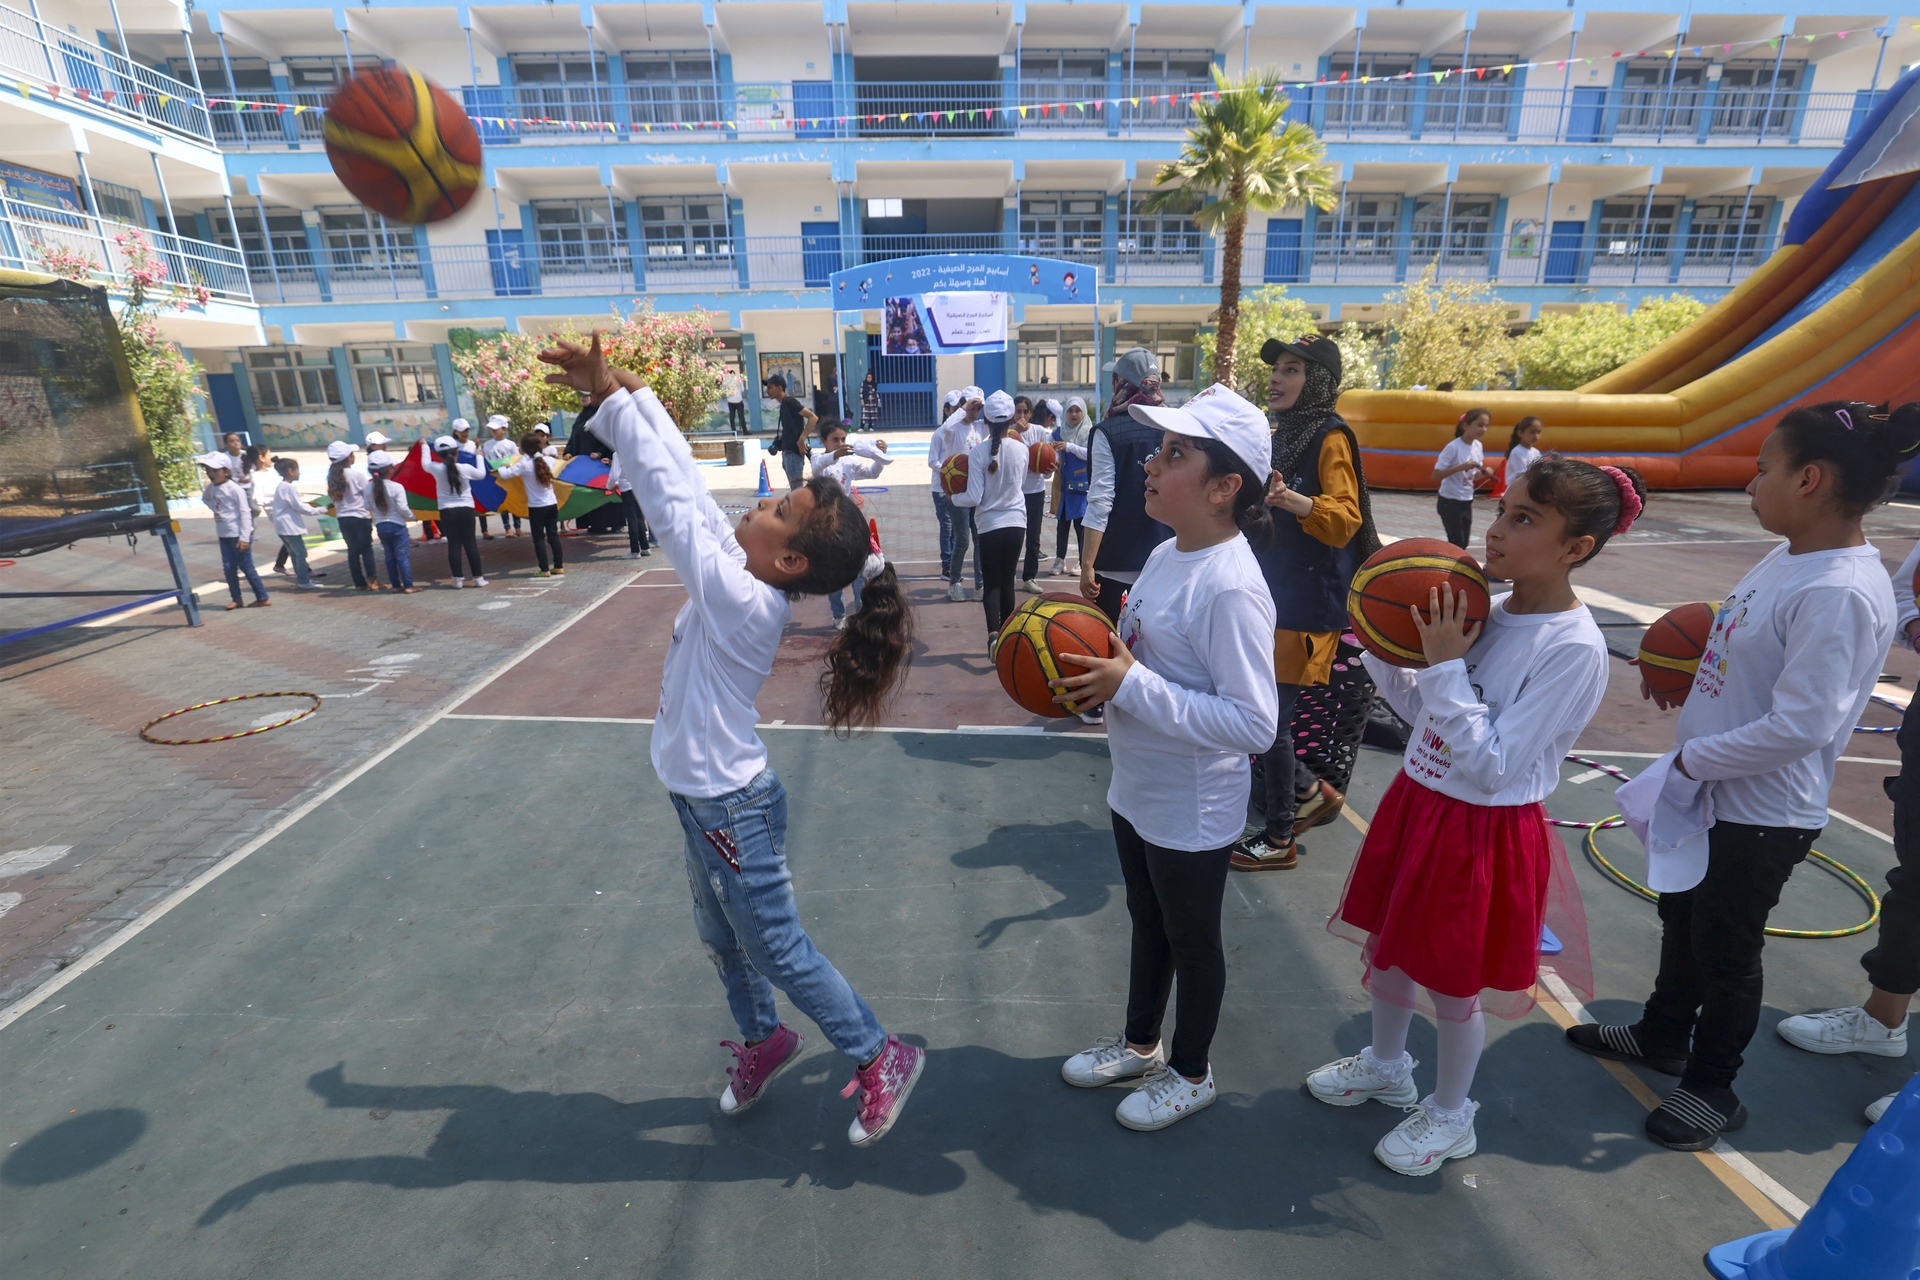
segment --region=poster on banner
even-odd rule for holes
[[[886,298],[883,323],[883,353],[889,355],[920,355],[932,353],[933,348],[920,314],[916,298],[911,295]]]
[[[998,292],[938,292],[921,295],[934,349],[937,354],[985,354],[1006,351],[1008,318],[1007,294]]]

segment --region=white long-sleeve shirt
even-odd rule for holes
[[[1561,761],[1598,709],[1607,685],[1607,653],[1603,636],[1586,607],[1546,614],[1509,614],[1506,607],[1510,594],[1494,598],[1488,623],[1465,657],[1419,670],[1396,667],[1364,654],[1367,670],[1396,713],[1412,727],[1402,767],[1413,780],[1443,794],[1478,806],[1516,806],[1542,801],[1558,786]]]
[[[501,439],[489,439],[481,445],[481,457],[491,468],[491,464],[502,459],[507,459],[520,452],[517,444],[511,439],[503,438]]]
[[[1896,608],[1895,631],[1894,642],[1914,651],[1917,645],[1907,632],[1909,624],[1920,619],[1920,606],[1915,603],[1915,578],[1920,572],[1920,539],[1915,544],[1891,579]]]
[[[406,489],[394,480],[389,478],[370,482],[368,493],[368,503],[369,511],[376,524],[395,524],[403,526],[412,518]],[[384,511],[374,502],[374,485],[383,486],[388,505]]]
[[[474,507],[471,483],[485,477],[484,468],[476,464],[456,460],[453,464],[465,481],[457,493],[449,485],[447,464],[441,462],[428,450],[422,458],[422,466],[434,478],[436,487],[436,508]]]
[[[853,452],[837,459],[823,448],[815,451],[808,460],[814,476],[830,476],[850,492],[855,481],[874,479],[892,461],[873,441],[863,436],[849,436],[846,442]]]
[[[986,434],[986,425],[982,419],[967,421],[964,409],[955,409],[929,439],[928,458],[934,492],[942,492],[941,469],[947,459],[954,454],[965,450]]]
[[[528,508],[541,508],[557,506],[558,500],[555,491],[550,483],[543,484],[538,478],[534,458],[523,455],[501,468],[496,474],[497,478],[503,480],[517,477],[522,479]],[[549,472],[553,475],[554,469],[549,462]]]
[[[305,517],[309,508],[292,481],[282,479],[273,491],[268,509],[276,533],[283,536],[303,537],[308,532]]]
[[[1272,654],[1275,608],[1257,562],[1244,536],[1196,552],[1180,552],[1172,538],[1155,548],[1140,573],[1119,619],[1119,634],[1136,660],[1110,703],[1106,717],[1112,765],[1108,804],[1152,844],[1185,851],[1215,850],[1229,845],[1243,830],[1251,781],[1249,755],[1271,748],[1278,724],[1278,692],[1273,677]]]
[[[1050,482],[1050,477],[1029,468],[1023,487],[1023,494],[1030,495],[1044,492]],[[1035,425],[1029,428],[1023,437],[1024,443],[1029,446],[1041,443],[1051,444],[1053,433],[1051,428]]]
[[[336,517],[369,518],[367,494],[371,480],[369,474],[357,465],[344,469],[342,476],[345,491],[337,498],[330,497]]]
[[[1026,510],[1023,489],[1027,471],[1027,448],[1019,435],[1009,432],[1003,439],[998,454],[998,469],[990,473],[989,467],[993,457],[992,439],[981,440],[968,449],[969,463],[968,483],[965,492],[951,496],[954,506],[975,508],[974,527],[978,534],[1008,528],[1026,529]]]
[[[710,799],[742,789],[767,767],[767,753],[756,732],[755,697],[771,670],[783,629],[792,614],[786,594],[748,573],[745,554],[698,473],[686,440],[649,388],[635,394],[620,390],[603,402],[593,422],[594,433],[611,446],[690,598],[675,617],[650,752],[656,773],[670,792],[695,799]]]
[[[1715,819],[1754,825],[1818,830],[1828,823],[1827,803],[1838,757],[1866,706],[1894,634],[1895,593],[1872,544],[1794,555],[1782,542],[1749,571],[1720,607],[1675,732],[1682,767],[1690,777],[1711,782]]]
[[[214,516],[216,536],[222,538],[235,538],[242,542],[251,543],[255,533],[248,490],[231,478],[224,482],[208,485],[203,491],[202,500]]]

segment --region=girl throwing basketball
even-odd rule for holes
[[[1601,632],[1570,586],[1569,574],[1630,526],[1641,511],[1645,488],[1631,470],[1555,457],[1534,466],[1521,486],[1508,491],[1487,537],[1487,569],[1511,580],[1512,592],[1493,599],[1488,623],[1465,628],[1464,596],[1435,592],[1426,617],[1413,610],[1428,665],[1419,671],[1392,666],[1368,654],[1364,663],[1393,709],[1413,727],[1401,770],[1380,802],[1329,930],[1364,943],[1365,985],[1372,997],[1372,1041],[1362,1053],[1330,1063],[1306,1077],[1313,1096],[1338,1107],[1377,1099],[1413,1112],[1375,1147],[1376,1158],[1395,1172],[1422,1176],[1475,1151],[1474,1104],[1467,1096],[1485,1039],[1483,1009],[1515,1018],[1531,1007],[1543,927],[1550,924],[1565,946],[1555,965],[1572,986],[1592,989],[1583,913],[1564,849],[1550,832],[1542,803],[1558,783],[1560,761],[1599,706],[1607,683],[1607,653]],[[1439,1063],[1434,1091],[1421,1100],[1404,1045],[1422,990],[1439,1020]]]
[[[1115,1111],[1119,1123],[1133,1130],[1160,1130],[1210,1105],[1217,1095],[1208,1055],[1227,983],[1220,914],[1232,844],[1241,832],[1251,786],[1249,755],[1271,744],[1279,715],[1271,662],[1274,606],[1248,538],[1270,540],[1271,518],[1264,502],[1271,444],[1264,412],[1218,383],[1178,407],[1132,405],[1132,418],[1163,432],[1161,447],[1145,463],[1145,510],[1175,534],[1151,550],[1118,618],[1120,645],[1106,658],[1059,655],[1088,671],[1054,681],[1058,702],[1111,703],[1106,720],[1113,769],[1108,801],[1134,931],[1125,1029],[1066,1060],[1061,1073],[1068,1084],[1089,1087],[1142,1078]],[[1177,1026],[1169,1055],[1160,1031],[1175,976],[1178,980]]]
[[[744,1043],[723,1042],[736,1056],[719,1107],[730,1115],[752,1106],[772,1079],[796,1061],[804,1038],[778,1020],[773,988],[781,989],[857,1067],[843,1096],[861,1095],[848,1135],[855,1147],[877,1142],[896,1121],[924,1066],[924,1051],[887,1034],[841,973],[816,949],[801,922],[785,856],[786,794],[755,731],[755,697],[771,670],[793,598],[843,589],[860,574],[869,574],[862,605],[828,648],[821,690],[827,721],[835,730],[870,726],[902,678],[911,649],[911,619],[892,565],[870,560],[868,527],[858,508],[836,482],[819,476],[757,504],[731,529],[700,479],[686,440],[654,395],[635,374],[606,367],[597,331],[588,349],[563,341],[540,358],[559,369],[547,381],[595,396],[594,434],[611,445],[690,597],[675,619],[651,746],[652,762],[680,817],[698,932],[715,960]]]

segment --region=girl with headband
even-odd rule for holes
[[[1554,456],[1537,464],[1505,495],[1487,537],[1487,569],[1510,582],[1511,592],[1494,598],[1487,623],[1465,626],[1465,598],[1435,591],[1426,614],[1413,610],[1427,660],[1422,670],[1393,667],[1367,654],[1364,663],[1388,702],[1413,728],[1402,766],[1376,810],[1329,930],[1363,943],[1364,984],[1372,997],[1372,1041],[1361,1053],[1330,1063],[1306,1077],[1310,1093],[1333,1106],[1356,1106],[1372,1098],[1412,1112],[1373,1149],[1396,1172],[1418,1177],[1477,1150],[1471,1084],[1485,1040],[1484,1011],[1515,1018],[1531,1009],[1544,928],[1564,944],[1553,964],[1570,987],[1592,988],[1583,909],[1565,851],[1547,824],[1543,802],[1559,783],[1561,760],[1599,707],[1608,681],[1608,657],[1602,633],[1571,587],[1570,573],[1631,526],[1643,507],[1644,486],[1633,471]],[[1416,1007],[1437,1015],[1439,1049],[1434,1089],[1422,1100],[1405,1043]]]

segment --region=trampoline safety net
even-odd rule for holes
[[[105,290],[35,273],[0,271],[0,556],[29,556],[91,537],[152,528],[160,511],[158,472],[133,393],[118,329]]]

